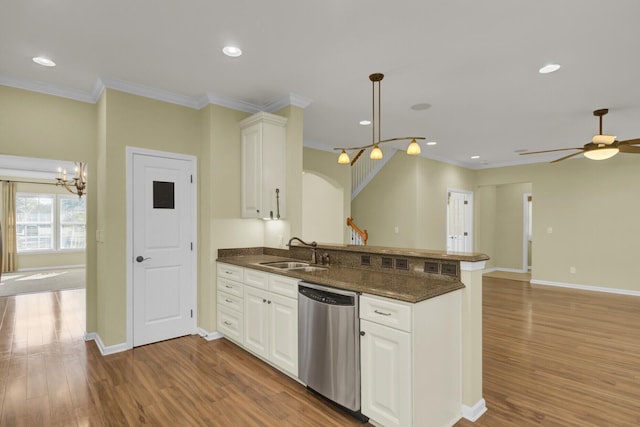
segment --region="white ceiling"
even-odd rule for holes
[[[617,135],[620,140],[640,137],[640,24],[640,0],[448,0],[430,1],[334,0],[312,1],[290,0],[253,1],[173,0],[20,0],[0,4],[0,83],[90,101],[95,99],[98,81],[112,87],[152,94],[194,107],[208,101],[232,100],[245,103],[247,110],[262,108],[285,97],[312,101],[305,110],[304,146],[326,147],[366,145],[371,142],[371,128],[358,125],[358,121],[371,118],[371,72],[385,73],[382,89],[382,138],[419,135],[438,142],[437,146],[422,148],[423,156],[475,168],[551,160],[559,155],[519,156],[514,150],[534,150],[583,146],[598,131],[593,109],[610,108],[604,122],[604,132]],[[238,45],[245,53],[239,58],[226,58],[220,51],[226,44]],[[54,68],[40,67],[30,60],[37,55],[49,56],[59,64]],[[557,73],[542,75],[536,71],[547,63],[559,63],[563,67]],[[433,106],[425,111],[414,111],[409,107],[422,102]]]

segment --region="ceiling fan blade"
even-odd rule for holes
[[[620,152],[627,153],[640,153],[640,148],[639,146],[627,145],[622,145],[618,147]]]
[[[629,140],[621,141],[618,142],[620,146],[621,146],[640,145],[640,138],[638,139],[633,139]]]
[[[558,149],[546,150],[530,152],[525,152],[519,154],[521,155],[538,154],[542,153],[555,152],[559,151],[576,150],[583,150],[583,148],[581,147],[579,147],[574,148],[568,148]]]
[[[583,153],[582,152],[585,150],[579,149],[582,150],[582,151],[574,153],[571,154],[560,158],[552,161],[549,163],[554,163],[559,162],[566,159],[576,156]]]

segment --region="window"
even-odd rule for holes
[[[86,246],[86,198],[80,198],[76,196],[58,196],[59,239],[58,240],[58,248],[62,250],[71,249],[84,249]]]
[[[86,199],[80,199],[75,196],[48,194],[16,193],[16,224],[17,246],[18,252],[39,252],[73,250],[84,250],[86,246]]]

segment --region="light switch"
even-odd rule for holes
[[[552,231],[552,227],[548,226],[550,227],[547,227],[547,234],[552,234],[553,230]]]

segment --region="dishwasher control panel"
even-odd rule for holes
[[[322,290],[309,288],[299,284],[299,293],[315,301],[331,305],[354,305],[354,297],[352,296],[342,295],[331,292],[327,292]]]

